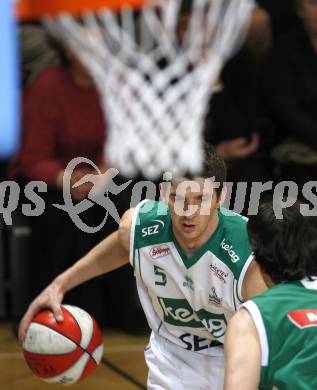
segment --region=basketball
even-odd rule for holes
[[[81,381],[92,373],[100,362],[103,352],[103,348],[102,335],[99,327],[95,320],[85,311],[77,307],[68,305],[63,305],[62,310],[64,317],[63,322],[57,322],[52,312],[48,310],[41,311],[33,319],[28,329],[23,345],[23,351],[26,362],[34,374],[43,380],[50,383],[72,384]]]

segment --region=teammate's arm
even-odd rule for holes
[[[268,289],[268,287],[265,282],[259,267],[254,259],[250,264],[245,275],[242,286],[242,295],[244,302],[255,296],[260,294]]]
[[[226,332],[224,345],[226,362],[225,367],[225,383],[224,390],[234,390],[238,389],[249,390],[257,390],[259,385],[260,376],[261,354],[261,349],[258,334],[256,328],[250,315],[247,310],[242,308],[231,318]]]
[[[55,279],[30,305],[27,311],[21,321],[19,331],[19,338],[21,342],[25,337],[27,329],[32,319],[37,312],[44,308],[48,308],[52,310],[57,321],[62,321],[63,317],[61,309],[61,303],[66,292],[79,285],[97,276],[107,273],[129,263],[129,251],[131,226],[134,209],[129,209],[123,216],[118,230],[110,235],[97,245],[87,254]]]

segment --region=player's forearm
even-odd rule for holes
[[[57,277],[54,282],[58,285],[64,293],[81,284],[93,278],[109,272],[118,268],[128,263],[129,255],[126,249],[121,246],[118,237],[118,232],[114,232],[91,250],[90,252],[78,261],[71,267]]]

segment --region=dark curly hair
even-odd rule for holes
[[[255,258],[260,267],[272,280],[275,284],[288,281],[300,280],[308,277],[311,281],[311,276],[317,276],[317,217],[311,216],[303,216],[300,211],[300,203],[298,202],[282,211],[283,218],[277,219],[275,215],[272,201],[267,201],[260,205],[258,214],[250,217],[247,226],[250,242],[254,252]]]

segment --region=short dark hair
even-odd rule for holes
[[[297,201],[294,205],[282,210],[283,217],[280,219],[276,218],[272,200],[260,204],[258,214],[250,217],[247,226],[250,242],[254,252],[255,259],[261,268],[272,280],[275,284],[288,281],[294,281],[317,276],[317,218],[312,216],[302,216],[300,209],[300,202]]]
[[[214,183],[219,183],[219,187],[215,189],[218,199],[220,196],[223,188],[227,178],[227,169],[226,164],[222,157],[218,155],[215,149],[212,145],[205,142],[203,146],[203,165],[201,171],[196,174],[186,174],[185,176],[191,180],[192,180],[196,177],[209,178],[214,178]]]

